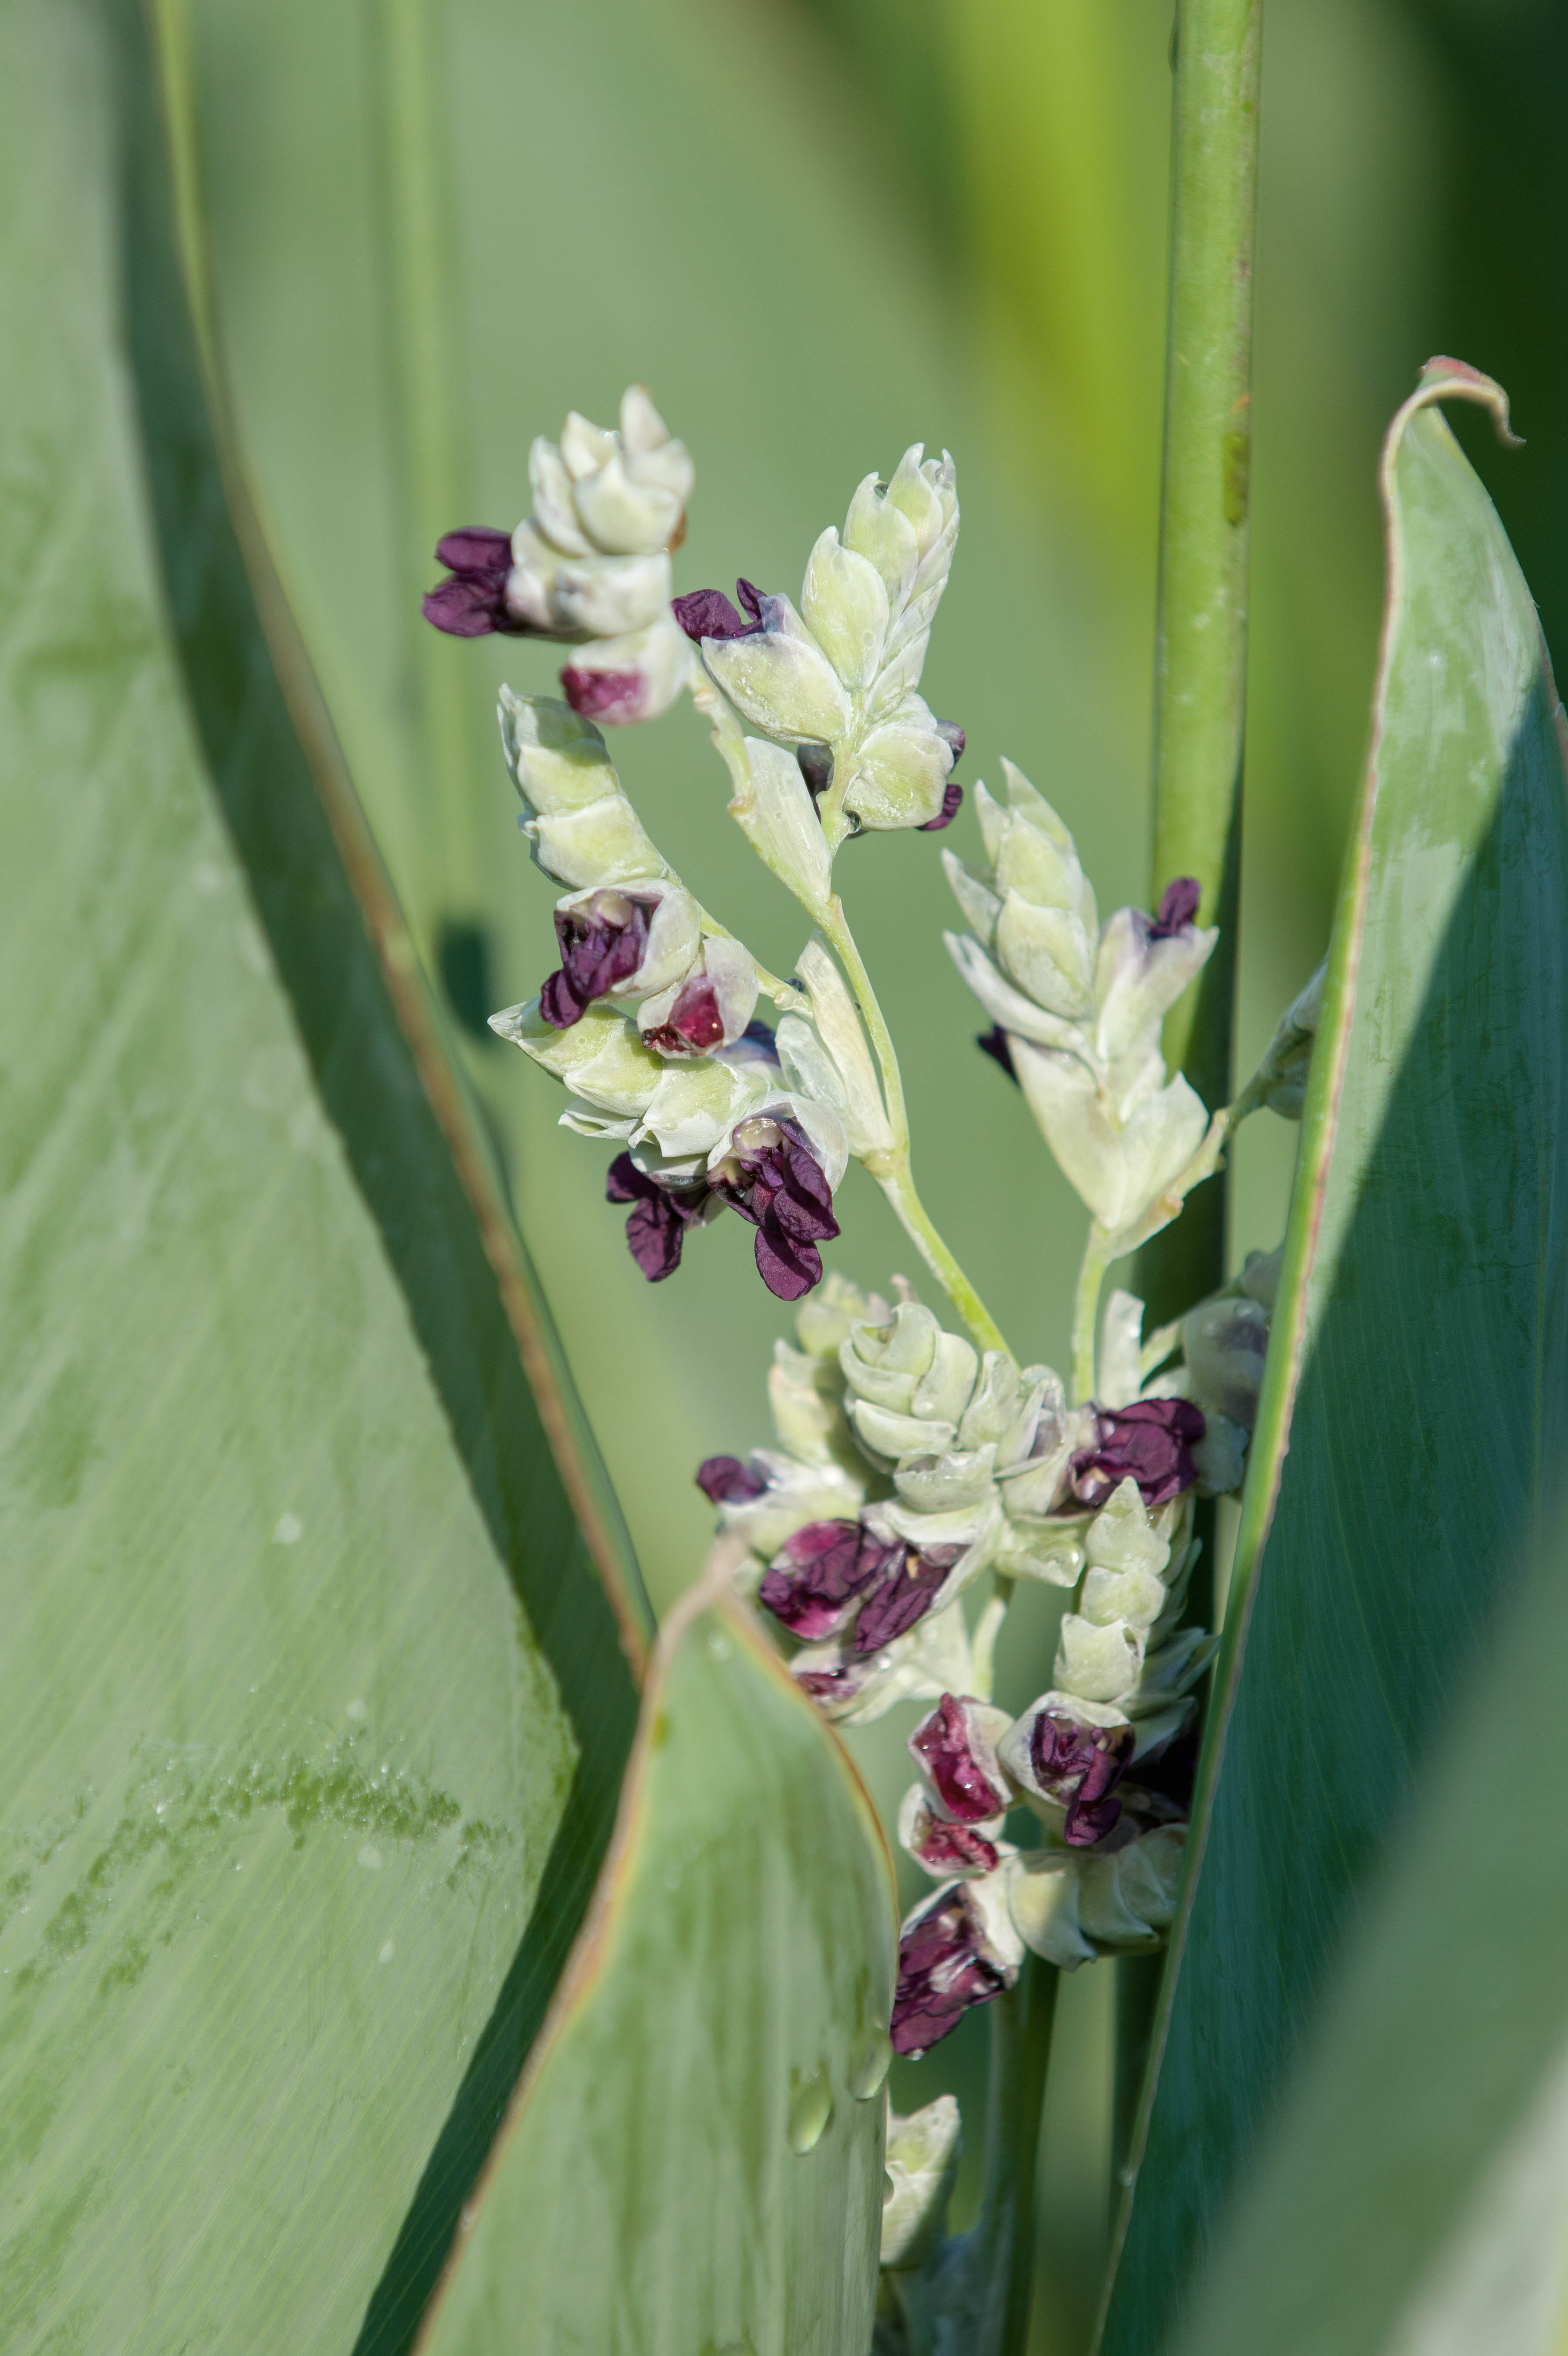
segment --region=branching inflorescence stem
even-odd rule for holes
[[[840,898],[835,893],[826,910],[815,911],[821,928],[840,960],[862,1015],[878,1064],[893,1141],[891,1147],[866,1157],[865,1166],[882,1189],[897,1216],[949,1296],[976,1342],[984,1349],[1008,1351],[1003,1334],[923,1205],[912,1178],[909,1123],[898,1059],[891,1034],[844,913]]]

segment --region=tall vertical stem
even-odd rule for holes
[[[991,2006],[990,2080],[987,2095],[986,2170],[981,2212],[972,2236],[983,2292],[976,2301],[970,2356],[1025,2356],[1029,2340],[1035,2245],[1035,2179],[1046,2076],[1060,1973],[1032,1954],[1026,1956],[1017,1987]]]
[[[1221,925],[1221,940],[1197,990],[1168,1019],[1165,1049],[1212,1110],[1230,1096],[1241,845],[1241,792],[1245,708],[1253,251],[1263,0],[1179,0],[1176,24],[1169,299],[1155,679],[1154,893],[1179,875],[1196,876],[1201,887],[1200,921]],[[1226,1198],[1221,1179],[1198,1189],[1184,1216],[1140,1256],[1139,1282],[1156,1323],[1175,1313],[1223,1278]]]
[[[1253,294],[1263,0],[1178,0],[1175,40],[1169,305],[1159,546],[1155,691],[1153,895],[1179,874],[1196,877],[1201,886],[1200,920],[1221,926],[1221,938],[1198,987],[1167,1019],[1165,1051],[1212,1110],[1230,1099],[1241,856],[1248,599]],[[1140,1253],[1136,1281],[1154,1324],[1169,1319],[1224,1280],[1228,1182],[1222,1173],[1196,1190],[1182,1217]],[[1118,2165],[1143,2080],[1159,1964],[1152,1958],[1119,1964],[1116,2116]],[[1203,1508],[1203,1574],[1211,1580],[1215,1516]],[[1202,1591],[1195,1586],[1191,1605],[1202,1618]]]
[[[404,813],[404,829],[418,849],[422,876],[397,875],[426,948],[446,964],[452,933],[469,931],[478,864],[471,778],[477,751],[472,676],[458,648],[428,627],[419,614],[419,593],[434,576],[433,545],[440,533],[472,520],[464,423],[459,411],[460,271],[446,101],[444,0],[363,0],[371,65],[378,180],[376,209],[383,278],[383,337],[399,488],[400,584],[404,603],[405,667],[413,749],[412,809]]]

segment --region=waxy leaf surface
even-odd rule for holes
[[[134,8],[18,0],[0,23],[5,526],[0,531],[0,813],[9,897],[0,956],[0,2346],[23,2353],[406,2348],[593,1887],[633,1732],[643,1606],[551,1366],[553,1349],[415,982],[412,962],[299,665],[280,686],[224,499],[174,262],[148,61]],[[618,1627],[578,1514],[621,1598]]]
[[[890,1865],[868,1800],[820,1720],[733,1604],[694,1615],[683,1606],[661,1639],[609,1866],[440,2303],[420,2344],[421,2356],[865,2356],[870,2340],[883,2190],[884,2086],[896,1939]]]
[[[1343,889],[1303,1133],[1301,1168],[1198,1801],[1197,1874],[1177,1929],[1157,2040],[1164,2046],[1104,2343],[1116,2356],[1157,2348],[1264,2123],[1360,1895],[1400,1825],[1416,1765],[1436,1741],[1561,1456],[1568,1387],[1568,817],[1562,719],[1533,604],[1490,504],[1434,402],[1453,395],[1507,409],[1496,387],[1456,362],[1433,362],[1392,430],[1382,469],[1389,532],[1389,597],[1366,792]]]
[[[1227,2225],[1179,2356],[1558,2356],[1568,2315],[1568,1764],[1560,1733],[1563,1663],[1568,1656],[1568,1528],[1555,1516],[1496,1654],[1448,1722],[1423,1786],[1408,1847],[1358,1934],[1295,2070],[1285,2102]]]

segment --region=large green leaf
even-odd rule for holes
[[[1532,602],[1490,504],[1434,403],[1454,395],[1507,409],[1499,389],[1457,363],[1434,362],[1393,425],[1384,460],[1390,587],[1367,788],[1340,901],[1325,1015],[1314,1065],[1281,1302],[1249,1480],[1232,1602],[1195,1814],[1195,1876],[1175,1934],[1156,2048],[1164,2047],[1104,2342],[1118,2356],[1157,2346],[1270,2105],[1355,1901],[1387,1848],[1417,1762],[1469,1662],[1562,1447],[1568,1395],[1568,818],[1562,719]]]
[[[0,2338],[7,2351],[348,2350],[404,2344],[542,2015],[605,1847],[636,1708],[628,1659],[646,1622],[624,1546],[581,1457],[529,1280],[414,982],[411,960],[266,583],[293,706],[323,763],[313,777],[256,617],[209,441],[173,261],[144,49],[131,9],[15,0],[0,19],[5,303],[0,796],[11,896],[0,959],[5,1189],[0,1221],[0,1782],[5,1791],[0,2047]],[[621,1598],[618,1630],[577,1514]]]
[[[869,1802],[839,1753],[840,1775],[822,1772],[828,1738],[815,1712],[732,1602],[699,1612],[712,1585],[693,1591],[667,1625],[647,1689],[610,1864],[434,2318],[419,2345],[426,2356],[494,2356],[539,2350],[571,2356],[867,2356],[877,2283],[888,2022],[896,1937],[890,1863]]]
[[[1218,2245],[1215,2265],[1179,2345],[1185,2356],[1561,2356],[1568,2312],[1568,1762],[1561,1735],[1563,1664],[1568,1657],[1568,1531],[1555,1516],[1493,1661],[1445,1727],[1404,1858],[1355,1941],[1294,2072],[1287,2099]]]

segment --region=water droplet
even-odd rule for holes
[[[362,1698],[356,1698],[347,1705],[347,1715],[349,1720],[357,1722],[364,1720],[368,1715],[368,1706]]]
[[[381,1965],[389,1964],[394,1957],[395,1948],[394,1941],[389,1938],[379,1952],[378,1962]]]
[[[295,1543],[303,1537],[304,1525],[298,1516],[291,1511],[286,1511],[280,1517],[272,1532],[272,1543],[287,1547]]]
[[[892,2057],[892,2049],[886,2031],[874,2028],[869,2034],[865,2044],[851,2063],[848,2083],[852,2096],[858,2101],[869,2101],[880,2091],[886,2081]]]
[[[832,2115],[833,2099],[826,2067],[820,2063],[809,2072],[792,2071],[787,2136],[791,2149],[800,2156],[810,2152],[819,2141]]]
[[[710,1656],[717,1660],[724,1660],[730,1657],[732,1648],[730,1639],[723,1633],[717,1631],[709,1633],[706,1639],[706,1648]]]
[[[380,1849],[372,1842],[368,1842],[358,1850],[357,1861],[361,1867],[370,1870],[379,1870],[384,1862]]]

